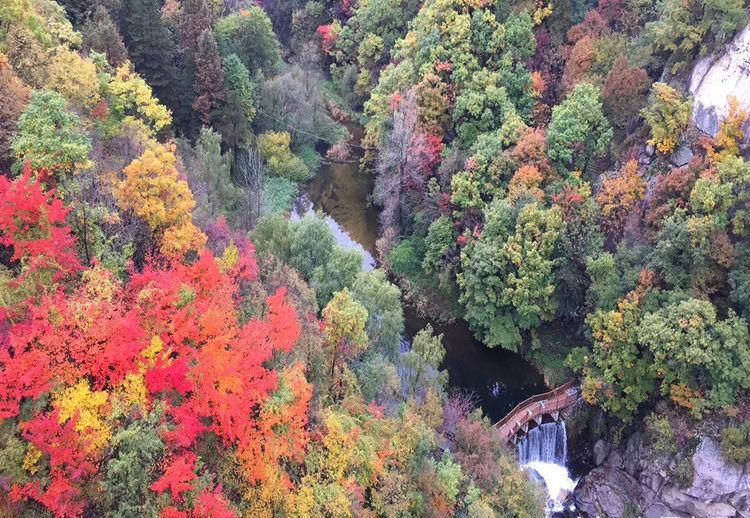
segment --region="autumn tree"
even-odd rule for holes
[[[612,238],[617,239],[622,236],[628,216],[636,205],[643,199],[646,189],[645,181],[638,173],[638,164],[634,159],[624,165],[621,171],[611,177],[605,178],[597,195],[596,200],[600,207],[603,220],[602,224]]]
[[[146,222],[158,241],[163,254],[173,257],[179,256],[190,250],[200,250],[205,243],[206,237],[192,222],[191,212],[196,204],[186,181],[179,178],[179,174],[175,167],[176,159],[172,150],[157,143],[124,169],[125,178],[119,185],[116,193],[118,202],[123,209],[133,211]]]
[[[674,303],[644,317],[640,331],[639,339],[653,354],[655,371],[659,376],[662,395],[670,395],[674,402],[689,409],[694,415],[699,416],[707,409],[724,408],[735,403],[739,391],[750,389],[750,379],[747,375],[747,370],[750,365],[750,352],[747,322],[740,318],[731,310],[725,320],[719,320],[713,305],[705,300],[690,299],[678,303]]]
[[[143,78],[134,71],[131,63],[126,61],[116,69],[109,82],[108,88],[113,97],[110,101],[110,108],[113,112],[121,117],[130,116],[138,116],[148,127],[157,132],[168,126],[172,123],[172,113],[154,97],[153,91]]]
[[[653,396],[656,390],[656,378],[653,366],[653,357],[648,349],[644,350],[640,345],[638,336],[643,316],[643,300],[648,291],[651,277],[645,272],[641,277],[640,285],[620,300],[616,309],[609,311],[597,311],[586,318],[593,337],[593,350],[575,349],[568,360],[574,370],[583,375],[582,390],[583,397],[589,404],[597,404],[626,423],[630,422],[638,411],[641,405]]]
[[[707,153],[712,161],[720,161],[727,156],[738,155],[740,151],[740,146],[744,139],[745,135],[743,127],[750,116],[749,112],[741,107],[737,98],[733,96],[728,99],[728,112],[720,124],[713,142],[707,146]]]
[[[299,182],[307,179],[310,173],[309,169],[305,163],[298,157],[293,154],[290,148],[291,138],[289,132],[266,132],[258,136],[257,141],[257,145],[260,155],[265,161],[270,172],[277,176]]]
[[[648,89],[650,81],[645,70],[630,65],[626,57],[621,56],[616,59],[604,82],[602,93],[602,99],[604,111],[611,123],[621,129],[627,129],[632,120],[637,116],[646,103]]]
[[[669,153],[675,150],[683,133],[687,128],[690,121],[691,109],[691,99],[684,99],[679,92],[667,84],[657,82],[652,85],[651,93],[648,106],[640,111],[651,131],[651,138],[648,142],[655,146],[657,150],[663,153]]]
[[[77,53],[64,49],[57,49],[52,58],[48,71],[48,88],[61,94],[74,108],[92,109],[98,102],[100,98],[99,90],[100,86],[95,64],[89,59],[85,59]]]
[[[12,24],[7,33],[6,42],[7,49],[6,53],[9,61],[14,71],[23,82],[34,88],[44,88],[47,78],[47,68],[49,61],[45,48],[39,42],[32,32],[22,24]],[[28,5],[20,8],[22,10],[29,9]]]
[[[330,385],[329,390],[334,391],[334,387],[342,382],[342,363],[347,359],[358,356],[366,349],[368,339],[365,329],[368,316],[367,310],[359,303],[353,299],[348,289],[343,290],[335,294],[333,298],[322,311],[325,337],[330,359]]]

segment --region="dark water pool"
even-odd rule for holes
[[[495,421],[501,418],[518,403],[532,395],[546,390],[541,374],[519,355],[503,349],[489,349],[474,338],[466,322],[460,321],[450,325],[440,325],[419,317],[409,306],[404,308],[406,324],[406,337],[410,339],[429,322],[437,333],[443,333],[446,352],[444,368],[448,371],[450,388],[474,395],[488,417]],[[323,166],[316,176],[307,186],[295,205],[294,216],[298,217],[312,211],[322,211],[339,244],[348,248],[355,248],[363,253],[364,260],[363,267],[367,270],[375,267],[375,244],[378,234],[378,213],[369,200],[374,181],[370,174],[359,171],[356,163],[334,163]]]

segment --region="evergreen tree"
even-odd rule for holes
[[[101,6],[97,6],[92,16],[82,28],[84,48],[87,50],[93,50],[105,54],[109,63],[115,68],[121,65],[124,61],[128,59],[128,54],[119,31],[107,10]]]
[[[176,119],[179,109],[179,100],[176,87],[177,72],[173,61],[175,53],[174,43],[170,32],[160,16],[160,0],[127,0],[126,29],[126,41],[131,57],[136,69],[153,89],[157,97],[172,110]]]

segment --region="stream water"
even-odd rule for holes
[[[450,388],[473,395],[488,417],[494,421],[499,420],[518,403],[530,396],[546,390],[541,374],[519,355],[500,348],[489,349],[474,338],[466,322],[461,321],[448,325],[441,325],[418,316],[409,306],[405,306],[405,335],[409,340],[429,322],[437,333],[442,333],[446,354],[443,368],[448,370]],[[322,211],[338,243],[342,246],[359,250],[364,255],[363,269],[368,270],[376,267],[375,252],[375,243],[378,236],[378,211],[369,201],[373,186],[373,179],[370,174],[359,170],[356,163],[332,163],[322,167],[316,176],[308,185],[295,204],[293,216],[298,218],[313,211]]]

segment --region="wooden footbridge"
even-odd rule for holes
[[[580,400],[580,389],[578,379],[573,379],[551,391],[533,396],[520,403],[503,418],[495,424],[504,440],[514,443],[519,434],[528,432],[530,424],[533,420],[536,424],[540,424],[545,416],[549,416],[556,421],[560,418],[560,413]]]

